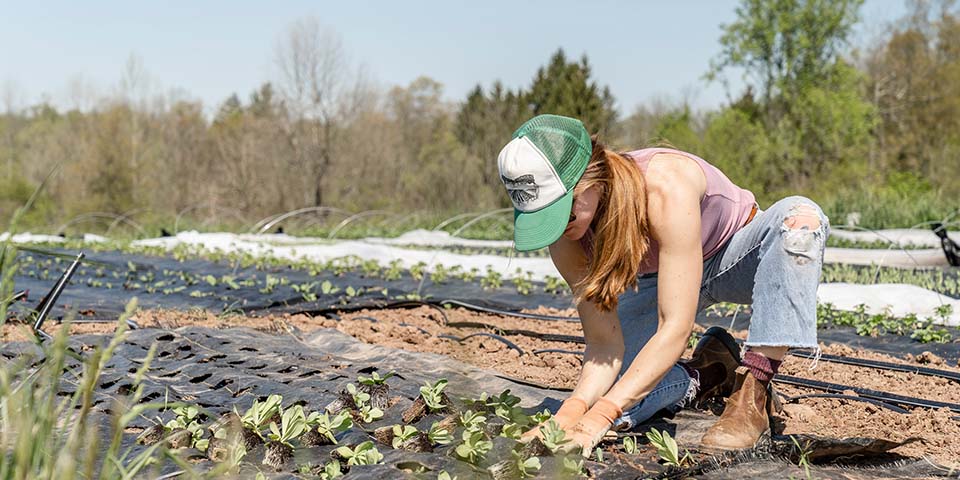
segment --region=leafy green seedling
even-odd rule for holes
[[[252,407],[241,416],[241,422],[244,427],[251,430],[262,438],[261,431],[273,416],[278,413],[282,399],[281,395],[271,395],[262,403],[255,401]]]
[[[486,422],[486,417],[480,413],[469,410],[461,413],[459,417],[459,423],[467,430],[480,430]]]
[[[339,288],[334,286],[330,281],[326,280],[320,285],[322,294],[327,295],[337,294],[340,290]]]
[[[373,407],[369,405],[364,405],[359,411],[360,418],[363,423],[370,423],[379,419],[383,417],[384,413],[380,408]]]
[[[632,436],[625,436],[623,440],[623,447],[625,452],[632,455],[637,453],[638,449],[636,439]]]
[[[445,428],[443,428],[439,422],[433,422],[433,423],[427,433],[429,441],[433,444],[446,445],[453,441],[453,435]]]
[[[404,442],[414,437],[418,434],[418,430],[414,427],[409,425],[401,426],[403,425],[394,425],[392,428],[393,434],[392,445],[394,449],[398,449]]]
[[[324,465],[324,468],[320,472],[319,477],[320,475],[321,480],[329,480],[343,476],[340,463],[338,460],[334,459]]]
[[[366,406],[370,399],[370,395],[367,393],[359,390],[354,384],[351,383],[346,386],[348,392],[351,396],[355,405],[358,410]]]
[[[443,391],[448,382],[446,379],[441,379],[431,385],[429,382],[420,387],[420,394],[428,408],[432,412],[439,411],[447,406],[443,403],[444,398]]]
[[[326,438],[333,444],[337,444],[335,434],[349,430],[353,425],[352,418],[347,410],[342,410],[337,414],[331,417],[327,412],[321,414],[316,412],[312,413],[307,419],[308,426],[316,428],[319,434]]]
[[[691,460],[691,458],[688,451],[682,458],[679,454],[679,448],[676,442],[666,430],[662,431],[658,431],[655,427],[645,434],[651,444],[655,446],[659,457],[663,460],[665,464],[678,467],[682,466]]]
[[[475,465],[479,463],[492,448],[493,446],[492,442],[486,439],[485,434],[480,430],[465,430],[461,433],[463,442],[455,448],[455,454],[463,460]]]
[[[272,441],[279,442],[292,447],[291,441],[297,438],[307,430],[306,416],[301,405],[296,405],[282,412],[281,419],[281,425],[278,427],[276,423],[272,422],[269,424],[270,432],[268,436]]]
[[[555,420],[549,420],[546,424],[540,427],[541,432],[543,437],[542,440],[544,444],[550,451],[555,453],[571,442],[570,438],[566,438],[566,433]]]
[[[377,450],[373,442],[368,440],[352,448],[345,446],[337,448],[335,452],[346,460],[346,465],[350,466],[359,465],[372,465],[380,463],[384,456]]]
[[[391,372],[381,377],[376,371],[372,372],[370,377],[362,376],[363,375],[358,376],[358,381],[360,384],[373,386],[377,385],[381,385],[385,384],[387,379],[397,374],[395,372]]]
[[[519,452],[514,450],[510,452],[514,458],[519,476],[519,478],[526,478],[535,476],[540,469],[541,465],[539,458],[534,456],[526,458]]]

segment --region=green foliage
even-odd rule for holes
[[[306,416],[301,405],[296,405],[281,412],[281,424],[279,429],[275,422],[271,422],[269,426],[270,430],[269,439],[278,442],[288,445],[292,447],[291,441],[297,438],[305,432],[307,428]]]
[[[420,394],[428,408],[432,412],[438,411],[448,406],[443,402],[444,398],[442,393],[448,382],[446,379],[441,379],[432,384],[427,383],[419,388]]]
[[[380,463],[383,459],[383,455],[379,452],[372,441],[365,441],[352,448],[345,446],[337,448],[335,452],[346,460],[346,465],[350,466],[359,465],[372,465]]]
[[[417,429],[415,427],[408,425],[393,425],[392,430],[393,434],[392,445],[394,449],[400,448],[401,444],[410,439],[415,437],[418,433]]]
[[[453,436],[447,429],[443,428],[439,422],[434,422],[427,433],[429,441],[434,444],[447,445],[453,441]]]
[[[550,420],[544,425],[539,427],[543,438],[542,440],[544,444],[550,451],[555,453],[571,442],[570,438],[566,438],[566,433],[554,420]]]
[[[396,372],[390,372],[385,375],[381,377],[377,371],[372,372],[370,378],[362,375],[358,376],[358,381],[360,384],[373,386],[376,385],[381,385],[385,384],[387,379],[396,375]]]
[[[454,452],[457,457],[474,465],[478,464],[493,447],[493,443],[486,439],[486,435],[482,430],[472,429],[467,429],[462,432],[462,443],[457,446]]]
[[[625,453],[632,455],[636,454],[638,452],[638,448],[636,438],[632,436],[625,436],[623,439],[623,446]]]
[[[651,444],[656,447],[658,455],[665,464],[677,467],[681,467],[692,460],[688,451],[682,458],[679,454],[679,448],[676,442],[665,429],[662,433],[653,427],[646,435]]]
[[[343,410],[332,417],[327,412],[321,413],[315,412],[310,415],[306,420],[308,427],[315,427],[320,435],[324,436],[333,444],[337,443],[335,436],[337,433],[349,430],[353,425],[352,418],[347,410]]]
[[[270,419],[280,411],[282,396],[275,394],[270,396],[262,403],[255,399],[253,406],[241,416],[241,421],[244,427],[249,429],[259,435],[261,431],[270,421]]]
[[[539,458],[534,456],[525,458],[520,452],[513,450],[512,449],[511,454],[516,465],[519,478],[527,478],[535,476],[539,472],[541,465]]]

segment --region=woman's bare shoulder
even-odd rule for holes
[[[644,176],[647,183],[647,188],[649,192],[664,191],[671,191],[675,192],[679,189],[698,193],[700,197],[706,193],[706,177],[701,166],[693,158],[679,153],[667,152],[656,153],[650,160]]]

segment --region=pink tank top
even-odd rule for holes
[[[628,157],[633,159],[644,173],[647,169],[648,163],[653,156],[660,153],[670,153],[682,155],[694,160],[702,167],[706,180],[706,190],[700,205],[701,209],[701,237],[704,260],[709,259],[721,249],[737,230],[744,226],[756,202],[753,193],[735,185],[718,169],[695,155],[682,151],[666,148],[648,148],[625,153]],[[650,239],[650,247],[646,258],[642,261],[638,274],[646,274],[658,271],[659,246],[655,240]],[[589,258],[593,252],[593,230],[589,229],[580,241]]]

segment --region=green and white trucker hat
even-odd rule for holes
[[[527,121],[514,132],[513,138],[501,151],[498,157],[498,164],[500,175],[514,205],[515,226],[514,230],[515,248],[521,251],[535,250],[550,245],[562,235],[569,221],[573,197],[573,189],[585,171],[592,152],[592,144],[588,132],[580,121],[572,118],[555,115],[539,115]]]

